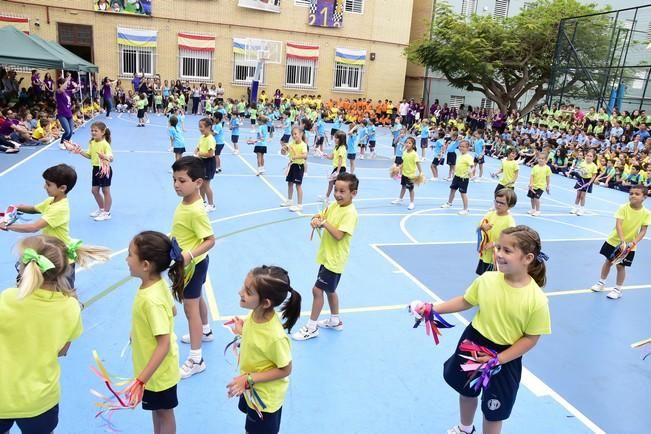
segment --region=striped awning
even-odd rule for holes
[[[288,58],[292,58],[308,60],[318,60],[319,56],[319,46],[306,45],[287,42],[286,45],[286,54]]]
[[[26,34],[29,34],[29,18],[11,16],[5,15],[0,14],[0,26],[11,25],[15,27]]]
[[[187,33],[178,33],[178,46],[185,49],[197,51],[215,51],[215,36],[200,35]]]
[[[132,29],[119,27],[117,29],[117,40],[118,44],[122,45],[138,47],[157,47],[157,30]]]
[[[339,63],[358,65],[364,65],[366,57],[366,50],[354,50],[343,48],[336,48],[335,61]]]

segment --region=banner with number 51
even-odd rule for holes
[[[337,28],[342,27],[343,22],[344,0],[311,0],[308,19],[308,24],[314,26],[332,28]]]

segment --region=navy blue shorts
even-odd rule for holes
[[[150,391],[145,389],[143,394],[142,405],[143,410],[163,410],[172,409],[178,406],[177,389],[177,384],[165,390],[156,392]]]
[[[613,256],[618,248],[618,246],[611,246],[608,242],[604,242],[600,250],[600,254],[604,256],[606,259],[610,260]],[[635,251],[630,251],[620,264],[625,267],[630,267],[632,264],[635,255]]]
[[[477,266],[475,271],[477,275],[481,275],[488,271],[493,271],[493,264],[487,263],[483,261],[480,259]]]
[[[216,156],[220,156],[222,152],[225,145],[223,144],[217,144],[216,147],[215,154]]]
[[[421,149],[426,149],[428,146],[428,142],[429,142],[428,138],[421,137],[420,140],[420,145]]]
[[[341,274],[330,271],[325,266],[321,265],[319,269],[317,279],[314,285],[317,288],[329,293],[334,293],[339,283],[341,276]]]
[[[410,191],[412,191],[414,188],[414,184],[413,179],[411,179],[403,175],[401,177],[401,186]]]
[[[27,418],[5,419],[0,419],[0,433],[4,433],[8,432],[15,422],[22,434],[41,434],[53,432],[58,424],[58,419],[59,405],[57,404],[49,410],[37,416]]]
[[[324,141],[324,136],[319,136],[321,137],[317,137],[316,144],[318,146],[319,146],[323,145]]]
[[[462,178],[458,176],[455,175],[450,186],[450,189],[454,190],[458,190],[463,194],[467,193],[468,186],[469,182],[469,178]]]
[[[475,157],[474,159],[474,163],[477,164],[484,164],[485,162],[484,156],[480,156],[482,157]]]
[[[396,165],[400,165],[403,164],[403,158],[400,156],[396,156],[394,162]]]
[[[239,135],[232,135],[231,137],[231,141],[233,144],[237,144],[239,140]]]
[[[588,183],[590,180],[590,178],[586,179],[584,178],[580,178],[576,183],[574,187],[577,191],[592,193],[592,188],[593,184],[592,182]]]
[[[246,418],[245,429],[248,434],[277,434],[280,429],[282,407],[277,410],[276,412],[270,413],[263,412],[263,418],[259,417],[255,410],[251,409],[246,402],[244,397],[240,396],[238,408],[241,412],[246,414]]]
[[[173,151],[176,154],[181,154],[181,155],[186,152],[185,146],[180,148],[174,148]]]
[[[256,145],[258,146],[254,146],[254,153],[258,154],[263,154],[267,153],[267,147],[265,146]]]
[[[196,264],[195,268],[194,273],[191,278],[187,285],[185,286],[183,295],[184,299],[196,299],[200,297],[202,291],[202,287],[206,280],[207,273],[209,262],[209,258],[207,255],[203,260]]]
[[[289,134],[285,134],[281,137],[280,142],[283,143],[288,143],[290,139],[290,135]]]
[[[203,179],[206,180],[211,180],[214,178],[216,169],[216,162],[214,157],[210,157],[206,158],[202,158],[203,163],[204,167],[204,174]]]
[[[302,182],[304,174],[304,164],[297,164],[295,163],[290,165],[289,171],[286,177],[286,182],[295,184],[299,185],[303,183]]]
[[[113,167],[110,168],[108,176],[100,176],[100,166],[93,166],[92,171],[92,187],[110,187],[112,179],[113,173]]]
[[[330,132],[331,137],[335,137],[334,136],[337,131],[339,131],[339,130],[335,128],[331,128],[331,132]]]
[[[434,158],[432,162],[432,165],[435,166],[444,165],[445,161],[445,159],[443,158]]]
[[[356,158],[356,153],[348,153],[347,155],[347,159],[350,160],[355,160]]]
[[[372,149],[374,149],[376,145],[376,140],[370,140],[369,143],[369,147]]]
[[[540,199],[544,191],[543,189],[529,189],[527,193],[527,197],[534,199]]]
[[[458,345],[457,350],[444,364],[443,375],[446,383],[461,395],[467,397],[477,397],[481,394],[481,408],[485,418],[489,421],[499,421],[508,419],[514,406],[521,378],[522,364],[522,357],[518,358],[501,366],[501,371],[491,378],[489,385],[483,392],[475,390],[466,384],[468,380],[468,374],[459,367],[468,360],[459,356]],[[507,349],[510,345],[498,345],[483,337],[470,323],[460,337],[459,344],[465,339],[499,352]]]
[[[446,159],[447,157],[447,164],[451,166],[457,165],[456,164],[457,157],[456,152],[447,152]]]

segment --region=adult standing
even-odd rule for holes
[[[106,111],[106,117],[110,119],[110,114],[113,107],[113,102],[112,85],[116,83],[115,81],[111,81],[108,77],[103,77],[102,84],[101,93],[103,100],[103,104]]]
[[[45,88],[46,96],[49,100],[54,94],[54,82],[49,72],[47,72],[44,77],[43,81]]]
[[[199,108],[199,104],[201,100],[201,89],[197,83],[195,83],[192,90],[192,114],[196,115],[198,112]]]
[[[73,124],[72,107],[72,100],[67,90],[70,84],[70,75],[68,74],[65,79],[61,78],[57,80],[57,89],[55,93],[55,97],[57,112],[57,119],[62,127],[64,132],[61,138],[61,142],[60,146],[62,149],[66,149],[63,143],[71,139],[73,132],[74,122]]]
[[[70,72],[66,72],[65,77],[66,82],[66,86],[65,91],[70,98],[72,100],[75,96],[79,88],[79,84],[75,81]]]
[[[140,90],[141,80],[140,73],[135,73],[133,78],[132,81],[133,88],[134,92],[139,92]]]
[[[282,91],[281,93],[280,89],[276,89],[274,93],[274,104],[276,108],[280,108],[281,101],[282,99]]]
[[[42,99],[43,90],[43,83],[40,77],[40,73],[34,68],[31,72],[31,84],[36,101]]]
[[[224,102],[224,96],[225,92],[221,82],[219,82],[216,91],[217,103],[219,104],[223,104]]]

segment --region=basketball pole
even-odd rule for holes
[[[255,74],[251,84],[251,91],[249,104],[253,107],[257,107],[258,95],[259,85],[264,64],[264,59],[259,55],[258,57]]]

